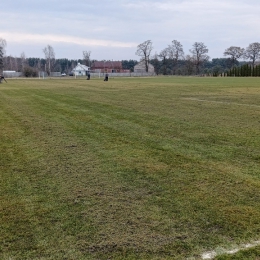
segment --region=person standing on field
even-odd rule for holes
[[[0,74],[0,83],[2,83],[3,79],[7,84],[7,82],[2,74],[1,76]]]
[[[107,74],[106,72],[104,81],[108,81],[108,72]]]

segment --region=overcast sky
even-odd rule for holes
[[[152,40],[154,48],[153,52],[159,52],[170,44],[174,40],[181,41],[186,55],[194,42],[204,42],[208,48],[210,58],[222,57],[225,49],[231,46],[247,47],[251,43],[260,41],[260,0],[149,0],[76,0],[17,0],[13,1],[1,0],[0,19],[0,36],[7,41],[6,55],[20,56],[23,51],[27,57],[44,57],[42,49],[49,44],[54,48],[57,58],[80,59],[84,50],[91,50],[91,59],[106,60],[140,59],[135,54],[136,46],[146,40]]]

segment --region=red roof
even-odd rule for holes
[[[95,61],[92,65],[91,69],[105,69],[103,68],[108,69],[122,69],[122,62],[120,61]]]

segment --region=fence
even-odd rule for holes
[[[128,73],[108,73],[109,77],[147,77],[156,76],[156,74],[154,73],[144,73],[146,72],[140,73],[134,72],[130,72]],[[61,77],[62,76],[60,72],[52,72],[50,76],[48,76],[46,72],[39,72],[38,75],[39,78],[57,77]],[[12,78],[21,77],[23,76],[22,72],[3,72],[4,77],[7,78]],[[92,78],[104,78],[106,73],[102,73],[92,72],[90,74]],[[87,76],[75,76],[78,78],[84,78]],[[75,77],[74,75],[73,77]]]
[[[50,75],[50,77],[61,77],[61,72],[51,72]]]
[[[49,76],[47,73],[48,72],[40,71],[38,73],[38,77],[41,78],[56,77],[61,77],[61,75],[62,77],[61,72],[51,72]]]
[[[130,72],[128,73],[108,73],[109,77],[147,77],[154,76],[157,74],[153,73],[147,73],[143,72],[143,73]],[[93,78],[100,77],[105,77],[105,74],[107,73],[98,73],[94,72],[96,73],[90,73],[91,77],[95,77]]]
[[[22,75],[22,73],[20,72],[5,72],[4,70],[3,75],[5,78],[10,78],[21,77]]]

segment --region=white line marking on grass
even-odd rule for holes
[[[243,244],[237,248],[230,250],[222,249],[220,248],[217,250],[209,252],[206,252],[201,255],[202,259],[214,259],[217,255],[230,254],[234,254],[242,250],[243,250],[255,247],[259,245],[260,245],[260,241],[255,241],[247,244]]]
[[[248,104],[244,104],[233,102],[218,101],[210,100],[206,100],[194,98],[182,98],[185,100],[189,100],[202,102],[217,103],[231,105],[236,105],[245,106],[252,107],[256,107],[260,108],[260,105]]]

